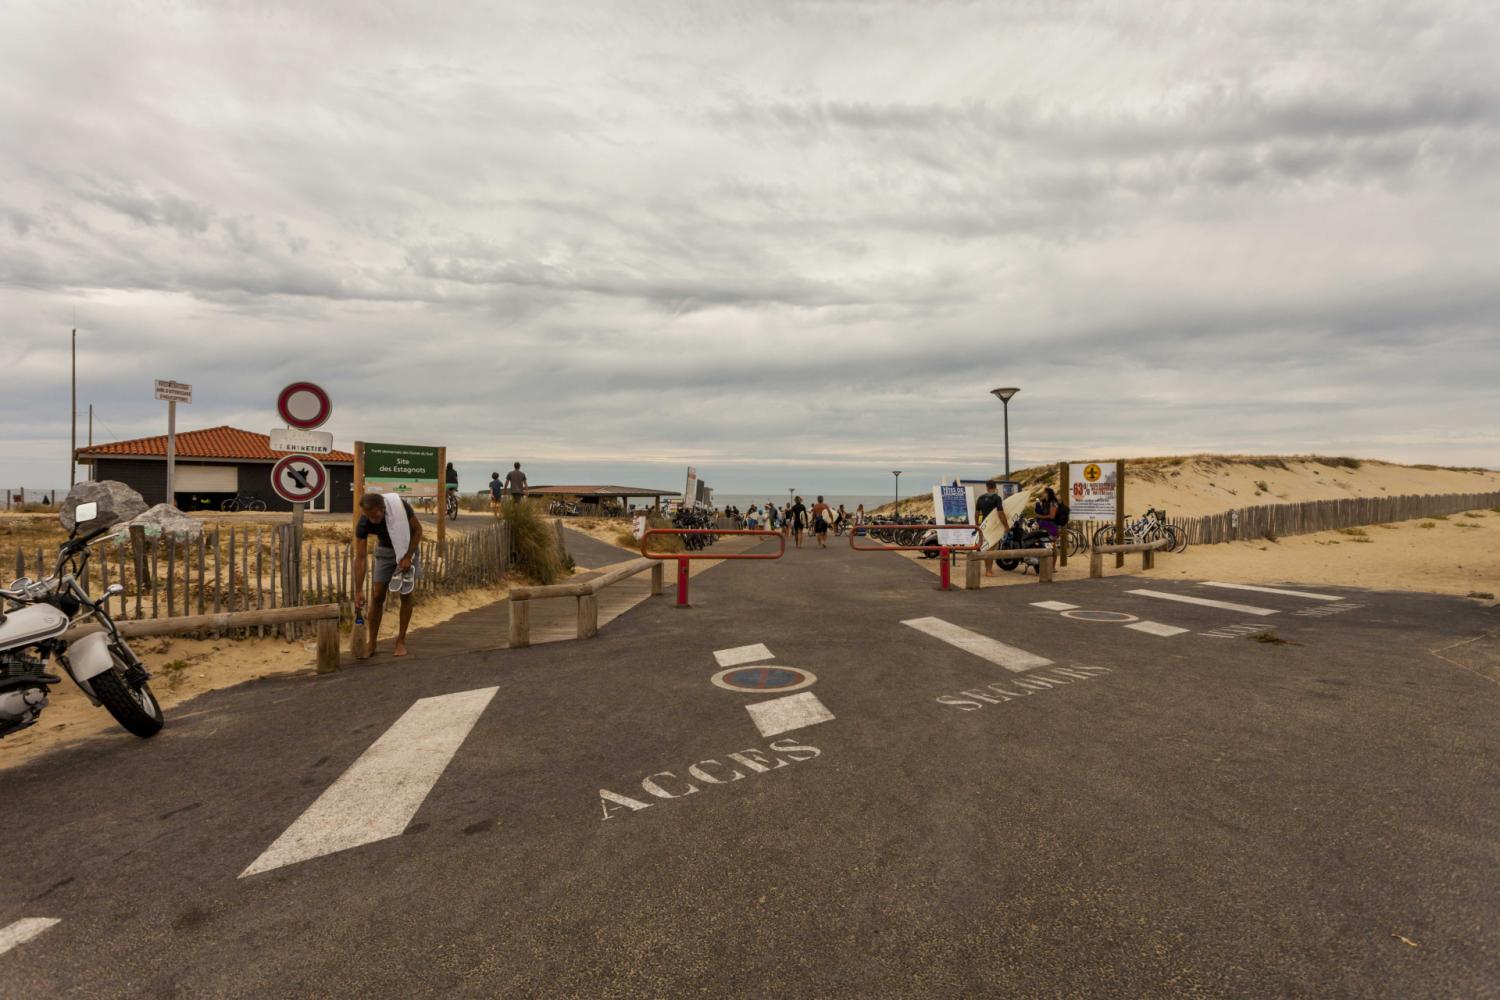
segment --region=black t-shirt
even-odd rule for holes
[[[803,503],[797,503],[791,509],[790,513],[793,524],[799,526],[805,525],[806,521],[807,509]]]
[[[389,526],[384,519],[378,524],[371,523],[366,515],[361,515],[355,530],[355,539],[364,540],[373,533],[377,538],[379,546],[389,549],[394,548],[389,532]],[[413,515],[413,509],[403,498],[402,503],[405,514],[409,520]]]
[[[976,501],[976,516],[981,523],[991,512],[1002,507],[1003,499],[999,493],[991,493],[987,492],[980,495]]]

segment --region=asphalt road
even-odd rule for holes
[[[838,539],[831,550],[790,551],[783,561],[729,563],[692,580],[693,609],[651,600],[587,642],[370,666],[323,678],[257,682],[202,697],[176,711],[159,739],[103,738],[0,774],[0,932],[27,918],[60,921],[0,955],[0,997],[582,996],[1122,996],[1482,997],[1500,995],[1500,735],[1500,678],[1495,611],[1459,599],[1301,587],[1282,595],[1131,577],[942,594],[929,573],[893,555],[853,553]],[[727,683],[803,685],[741,693],[711,682],[729,669]],[[763,644],[733,671],[714,654]],[[1228,608],[1131,593],[1140,590],[1241,606]]]

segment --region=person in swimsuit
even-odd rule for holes
[[[802,541],[807,525],[807,510],[801,497],[797,496],[788,513],[787,520],[790,532],[794,539],[796,549],[802,548]]]
[[[815,538],[820,548],[827,549],[827,536],[830,525],[833,519],[832,509],[824,502],[824,498],[820,494],[812,510],[812,515]]]

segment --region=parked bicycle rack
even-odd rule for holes
[[[641,554],[648,559],[667,560],[676,560],[678,564],[676,607],[688,607],[689,562],[697,559],[738,560],[773,560],[781,558],[785,552],[786,537],[779,531],[740,529],[695,529],[660,528],[647,530],[641,538]],[[777,538],[781,546],[776,554],[723,553],[719,554],[703,551],[691,553],[655,553],[647,551],[647,543],[652,535],[711,535],[715,536],[734,535],[745,535],[771,537]]]
[[[877,538],[882,528],[894,531],[962,530],[977,530],[979,526],[972,524],[921,525],[903,524],[881,525],[866,524],[862,526],[868,534],[862,535],[850,534],[850,547],[856,551],[938,551],[941,560],[940,577],[942,590],[951,590],[951,554],[960,551],[978,551],[979,546],[975,544],[954,546],[948,545],[908,546],[898,545],[861,546],[856,544],[856,538],[861,537]]]

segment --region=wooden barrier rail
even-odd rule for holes
[[[1170,546],[1170,539],[1163,538],[1149,543],[1138,543],[1096,546],[1090,550],[1090,579],[1097,579],[1103,577],[1103,556],[1107,554],[1118,554],[1141,553],[1143,570],[1154,568],[1154,555],[1156,550]]]
[[[1038,582],[1045,583],[1053,582],[1056,553],[1053,547],[1024,549],[1000,549],[967,553],[965,586],[965,590],[977,590],[982,588],[981,567],[983,563],[1000,559],[1015,559],[1038,558]]]
[[[126,637],[151,636],[203,630],[216,630],[315,622],[317,627],[317,647],[316,668],[318,673],[337,671],[339,664],[339,629],[340,607],[336,603],[310,606],[216,613],[170,618],[124,621],[116,622],[120,634]],[[90,624],[72,628],[62,636],[70,642],[103,628],[99,625]]]
[[[598,633],[598,591],[649,569],[651,574],[651,596],[662,595],[664,586],[664,564],[658,560],[639,558],[606,568],[598,577],[584,581],[543,586],[514,588],[509,591],[509,648],[523,648],[530,645],[529,605],[533,599],[572,597],[577,599],[577,639],[590,638]]]

